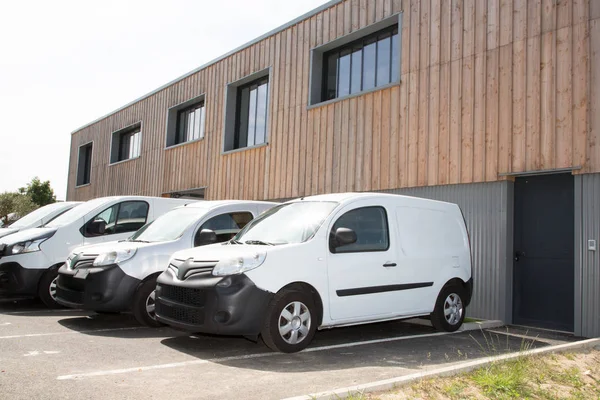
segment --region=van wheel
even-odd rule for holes
[[[437,299],[434,311],[431,315],[431,320],[433,327],[440,331],[453,332],[459,329],[463,323],[465,316],[464,295],[464,291],[462,287],[453,284],[443,288]]]
[[[132,307],[133,315],[140,324],[150,327],[161,327],[165,325],[156,320],[155,315],[155,299],[156,277],[141,284],[135,293]]]
[[[53,268],[44,273],[44,274],[40,280],[38,287],[38,296],[40,299],[48,308],[53,309],[63,308],[60,304],[56,302],[56,290],[58,275],[58,268]]]
[[[315,334],[317,326],[317,313],[312,296],[304,292],[291,289],[284,289],[275,295],[268,307],[265,324],[261,332],[262,339],[267,346],[273,350],[287,353],[291,353],[301,351],[309,345]]]

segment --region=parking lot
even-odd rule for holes
[[[399,376],[509,351],[517,351],[525,347],[539,347],[575,340],[571,337],[552,333],[527,331],[516,327],[448,334],[435,332],[432,328],[401,322],[393,322],[321,331],[307,350],[297,354],[284,354],[272,352],[262,344],[235,337],[193,336],[167,328],[153,329],[139,326],[130,314],[102,315],[75,310],[47,310],[34,301],[9,302],[0,300],[0,398],[20,399],[39,398],[167,398],[277,399],[330,390]]]

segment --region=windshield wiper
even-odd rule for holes
[[[126,241],[132,242],[147,243],[152,243],[149,241],[143,240],[133,239],[129,239]]]
[[[245,244],[256,245],[263,245],[274,246],[275,244],[267,242],[266,242],[259,240],[249,240],[245,241]]]
[[[232,239],[226,242],[229,244],[243,244],[243,243],[234,239]]]

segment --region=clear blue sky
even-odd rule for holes
[[[59,199],[64,199],[66,193],[70,132],[223,54],[327,2],[327,0],[227,0],[223,1],[193,0],[156,1],[150,0],[89,2],[85,1],[4,1],[0,6],[0,192],[16,190],[36,176],[50,181]]]

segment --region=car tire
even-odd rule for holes
[[[439,331],[454,332],[458,330],[463,323],[465,316],[465,292],[463,288],[456,284],[451,284],[445,286],[441,291],[436,301],[435,308],[430,317],[433,327]]]
[[[50,309],[55,309],[64,308],[63,306],[56,302],[55,298],[56,296],[56,288],[58,276],[58,268],[51,268],[43,274],[39,282],[38,287],[38,296],[43,303]]]
[[[317,328],[318,320],[318,313],[313,299],[311,295],[305,292],[293,289],[284,289],[275,295],[267,309],[266,319],[261,333],[261,337],[266,345],[273,350],[285,353],[292,353],[300,351],[307,347],[313,339]]]
[[[134,296],[132,308],[133,314],[137,321],[142,325],[155,328],[165,326],[155,319],[155,299],[154,295],[156,286],[156,278],[153,278],[142,283],[138,288]]]

